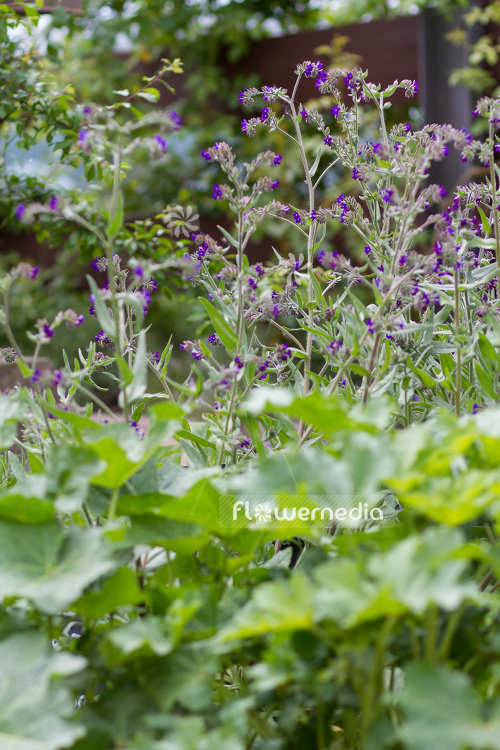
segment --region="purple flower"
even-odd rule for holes
[[[150,292],[146,289],[142,289],[139,293],[141,297],[141,303],[143,307],[144,311],[147,311],[152,302]]]
[[[41,375],[41,371],[39,369],[35,369],[31,378],[32,383],[37,383]]]
[[[299,114],[301,115],[303,119],[307,121],[308,115],[307,110],[306,112],[305,108],[302,108]]]
[[[449,154],[449,148],[446,144],[443,148],[443,155],[445,156]]]
[[[173,110],[169,112],[170,118],[173,123],[176,130],[180,128],[182,125],[182,121],[180,117],[176,111]]]
[[[159,354],[159,352],[155,352],[152,356],[152,358],[158,365],[160,362],[161,358]]]
[[[219,186],[218,184],[215,184],[213,188],[212,197],[214,200],[218,200],[222,198],[223,196],[223,192]]]
[[[278,185],[280,184],[278,180],[274,180],[271,184],[271,189],[275,189],[280,186]]]
[[[299,213],[300,212],[295,211],[293,214],[293,217],[296,224],[300,225],[301,223],[301,217]]]
[[[445,198],[447,194],[447,192],[444,188],[443,186],[439,186],[439,194],[441,198]]]
[[[412,127],[410,123],[408,122],[407,122],[404,129],[407,133],[411,133],[412,131]]]
[[[338,353],[342,347],[344,345],[343,344],[342,340],[332,340],[328,345],[328,347],[331,351],[334,354]]]
[[[365,246],[364,251],[365,254],[368,255],[371,253],[371,249],[370,246]]]
[[[85,318],[86,317],[82,314],[81,314],[76,318],[75,322],[75,326],[78,327],[84,322]]]
[[[33,279],[34,280],[37,276],[39,272],[39,268],[37,267],[33,267],[31,270],[30,275],[31,279]]]
[[[276,166],[280,165],[282,161],[282,156],[283,155],[279,154],[275,156],[273,160],[273,164]]]
[[[479,407],[477,403],[474,402],[472,410],[472,414],[475,415],[479,411]]]
[[[390,202],[394,192],[391,188],[386,188],[381,190],[380,189],[380,194],[382,197],[383,201],[388,203]]]
[[[291,358],[292,354],[291,350],[286,344],[281,344],[276,347],[275,352],[275,357],[277,361],[287,362]]]
[[[340,113],[340,109],[339,105],[332,106],[331,113],[334,117],[338,117]]]
[[[140,278],[142,278],[144,276],[144,272],[142,267],[140,266],[136,266],[134,270],[134,273]]]
[[[111,341],[102,329],[96,336],[95,339],[96,343],[97,343],[102,346],[110,345]]]
[[[22,203],[20,203],[17,208],[15,212],[15,215],[17,219],[21,219],[24,214],[26,210],[26,206]]]
[[[84,107],[83,112],[86,115],[90,114],[92,111],[92,107],[88,105]]]
[[[369,330],[370,334],[373,334],[375,329],[374,328],[374,324],[371,318],[366,318],[365,321],[364,321]]]
[[[353,87],[354,86],[353,81],[352,83],[354,77],[352,72],[348,72],[344,79],[343,79],[345,84],[348,89]]]
[[[78,137],[78,144],[82,147],[84,143],[89,132],[85,129],[81,129],[79,132]]]
[[[155,134],[154,138],[156,142],[159,146],[161,151],[164,153],[168,152],[167,151],[167,145],[166,141],[161,135],[157,134]]]
[[[360,173],[358,169],[356,168],[355,167],[352,171],[352,177],[355,181],[356,180],[360,178]]]
[[[209,162],[213,159],[212,158],[209,152],[205,150],[202,150],[201,152],[201,156],[208,162]]]
[[[402,266],[404,266],[407,260],[407,256],[406,255],[402,255],[399,261],[399,265]]]
[[[269,119],[270,115],[270,110],[268,107],[264,107],[262,110],[260,118],[261,122],[264,123]]]
[[[52,338],[54,334],[54,332],[53,330],[49,325],[45,324],[43,326],[43,331],[44,335],[48,338]]]
[[[324,139],[324,144],[328,146],[331,146],[333,142],[333,137],[329,135],[327,135]]]
[[[241,121],[241,128],[242,132],[246,134],[247,132],[248,125],[248,121],[245,119]]]
[[[51,210],[56,210],[58,206],[59,201],[58,201],[57,197],[53,196],[50,201],[49,206]]]
[[[54,375],[54,379],[53,381],[56,386],[62,381],[63,376],[61,372],[62,371],[55,371]]]

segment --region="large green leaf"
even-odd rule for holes
[[[493,712],[481,703],[480,697],[475,691],[468,676],[436,664],[427,664],[413,663],[406,670],[406,685],[400,702],[406,719],[397,733],[408,750],[428,750],[435,747],[441,750],[500,750],[500,707],[497,703]]]
[[[256,589],[250,602],[242,608],[229,624],[222,628],[216,640],[222,642],[274,633],[311,629],[314,623],[313,592],[310,583],[306,577],[297,572],[289,581],[282,583],[266,583]]]
[[[2,521],[0,525],[0,600],[9,597],[24,597],[30,599],[39,610],[46,613],[54,613],[62,611],[79,598],[86,586],[115,567],[110,551],[100,530],[74,527],[69,533],[54,522],[34,526]]]
[[[74,712],[74,705],[68,690],[56,684],[54,677],[69,676],[85,667],[85,659],[65,653],[55,653],[42,632],[27,632],[13,635],[0,643],[0,747],[4,750],[59,750],[70,746],[85,733],[83,727],[74,721],[68,721]]]

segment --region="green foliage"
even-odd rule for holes
[[[500,257],[494,154],[499,102],[483,99],[478,106],[491,125],[488,142],[475,142],[445,126],[410,134],[403,126],[385,129],[384,105],[399,84],[411,94],[415,83],[408,80],[383,91],[367,84],[363,71],[335,71],[320,93],[342,108],[341,123],[328,126],[320,111],[303,109],[285,92],[265,93],[272,112],[249,120],[250,132],[264,123],[298,145],[311,210],[261,202],[274,183],[264,170],[282,161],[268,149],[241,165],[226,142],[207,147],[210,162],[217,159],[228,181],[214,192],[233,208],[237,222],[224,247],[200,232],[192,245],[165,236],[169,211],[135,222],[127,221],[125,181],[135,151],[160,159],[179,125],[175,112],[150,110],[164,76],[182,70],[177,58],[135,87],[116,84],[113,102],[85,109],[68,104],[68,88],[45,100],[53,81],[35,57],[14,57],[8,75],[38,82],[18,94],[18,109],[7,113],[22,140],[57,129],[64,165],[78,165],[102,192],[61,192],[55,204],[46,188],[33,200],[32,185],[17,186],[24,202],[18,218],[59,239],[69,228],[82,258],[98,255],[93,270],[108,275],[105,286],[88,277],[99,340],[63,351],[61,370],[42,370],[40,355],[65,324],[72,334],[82,323],[76,311],[59,305],[52,318],[39,318],[20,346],[12,329],[12,303],[37,273],[22,263],[0,277],[0,322],[10,345],[2,354],[18,363],[23,382],[0,397],[0,747],[9,750],[387,750],[484,750],[500,748],[500,553],[499,325],[496,286]],[[492,158],[490,181],[458,192],[456,208],[425,220],[437,224],[446,252],[422,260],[412,246],[427,199],[439,200],[439,186],[418,189],[428,167],[454,139],[469,157]],[[200,339],[182,343],[193,364],[178,377],[172,371],[173,336],[149,352],[151,326],[146,314],[154,281],[172,297],[189,279],[198,285],[189,294],[201,337],[211,330],[211,348]],[[286,219],[290,212],[306,255],[279,257],[276,267],[252,267],[244,250],[259,218]],[[370,247],[361,269],[331,255],[329,268],[313,266],[329,220],[348,221]],[[150,30],[152,47],[163,42],[181,17],[201,36],[202,6],[162,2],[138,17],[141,35]],[[351,174],[362,171],[358,196],[346,195],[328,209],[313,202],[322,177],[337,157]],[[238,29],[248,16],[238,2],[212,8],[224,25],[213,37],[233,40],[232,55],[240,54]],[[115,2],[98,45],[103,56],[122,23],[145,7]],[[384,144],[362,144],[359,123],[376,124],[364,102],[369,98],[379,114]],[[8,26],[36,24],[37,8],[24,3],[25,17],[0,6]],[[334,79],[350,84],[353,107],[348,109]],[[296,17],[296,6],[280,2],[285,25]],[[313,122],[324,144],[300,130]],[[119,412],[110,408],[108,385],[116,390]],[[0,30],[5,54],[13,44]],[[149,392],[148,373],[160,389]],[[428,304],[437,291],[441,303]]]

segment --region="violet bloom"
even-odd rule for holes
[[[56,386],[62,381],[63,376],[61,372],[62,371],[55,371],[54,375],[54,379],[53,381]]]
[[[327,135],[324,139],[324,144],[328,146],[332,146],[333,142],[333,138],[331,135]]]
[[[17,219],[21,219],[24,214],[26,211],[26,206],[22,203],[20,203],[17,208],[15,212],[15,215]]]
[[[146,312],[152,302],[150,293],[147,289],[143,289],[140,291],[141,299],[141,303],[145,312]]]
[[[78,145],[83,146],[87,137],[88,133],[89,132],[85,129],[81,129],[79,132],[78,137]]]
[[[159,352],[155,352],[152,356],[152,358],[158,365],[160,362],[161,358],[159,354]]]
[[[31,270],[30,275],[31,279],[33,279],[34,280],[37,276],[39,272],[39,268],[37,267],[33,267]]]
[[[210,162],[211,160],[211,156],[209,152],[205,150],[202,150],[201,152],[201,156],[206,160],[204,161]]]
[[[275,156],[273,160],[273,164],[276,166],[280,165],[282,161],[282,156],[283,155],[279,154]]]
[[[357,168],[354,168],[352,171],[352,177],[354,180],[358,180],[360,178],[361,174]]]
[[[328,345],[328,347],[333,354],[335,354],[339,352],[343,345],[343,344],[342,340],[332,340]]]
[[[48,338],[52,338],[54,334],[54,332],[52,328],[49,325],[45,324],[44,323],[43,330],[44,335]]]
[[[299,114],[301,115],[303,119],[307,121],[308,115],[307,110],[306,112],[305,108],[302,108]]]
[[[144,274],[144,272],[141,266],[136,266],[134,270],[134,272],[139,278],[143,278]]]
[[[280,186],[278,185],[280,184],[278,180],[274,180],[271,184],[271,189],[275,189]]]
[[[373,334],[375,329],[374,328],[374,324],[371,318],[366,318],[364,322],[368,328],[370,334]]]
[[[412,127],[410,123],[408,122],[407,122],[404,129],[407,133],[411,133],[412,131]]]
[[[218,200],[222,198],[223,196],[223,192],[221,188],[220,188],[218,184],[215,184],[213,188],[212,197],[214,200]]]
[[[79,315],[78,315],[75,321],[75,326],[78,327],[84,322],[85,318],[86,317],[82,314],[81,314]]]
[[[111,341],[108,336],[107,336],[103,330],[101,330],[95,337],[95,342],[102,346],[110,345]]]
[[[90,114],[92,111],[92,107],[88,105],[84,107],[83,112],[86,115]]]
[[[268,120],[270,116],[270,110],[268,107],[264,107],[261,112],[260,121],[265,124]]]
[[[300,214],[296,211],[293,213],[293,217],[296,224],[300,225],[301,223],[301,218]]]
[[[369,246],[365,246],[364,248],[364,252],[367,256],[368,255],[371,253],[371,247]]]
[[[180,117],[176,111],[173,110],[169,112],[169,113],[171,120],[173,123],[176,130],[180,128],[182,125],[182,121]]]
[[[58,197],[53,196],[50,201],[49,205],[50,209],[54,211],[55,210],[57,209],[59,202],[57,198]]]
[[[340,113],[340,109],[339,105],[332,106],[331,113],[334,117],[338,117]]]
[[[39,369],[35,369],[31,378],[31,382],[33,383],[37,383],[38,382],[41,375],[41,371]]]
[[[155,134],[154,138],[160,149],[163,153],[167,153],[167,145],[166,141],[161,135],[157,134]]]

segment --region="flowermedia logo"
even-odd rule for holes
[[[394,497],[388,499],[382,494],[365,496],[242,496],[225,496],[221,498],[219,514],[221,525],[225,527],[242,528],[246,526],[277,528],[303,529],[328,529],[334,523],[340,526],[355,528],[379,526],[388,526],[393,522],[401,508]]]
[[[172,231],[175,237],[179,237],[183,236],[189,238],[192,233],[199,231],[199,214],[195,212],[191,206],[187,206],[186,208],[178,207],[172,210],[168,215],[167,225]]]

